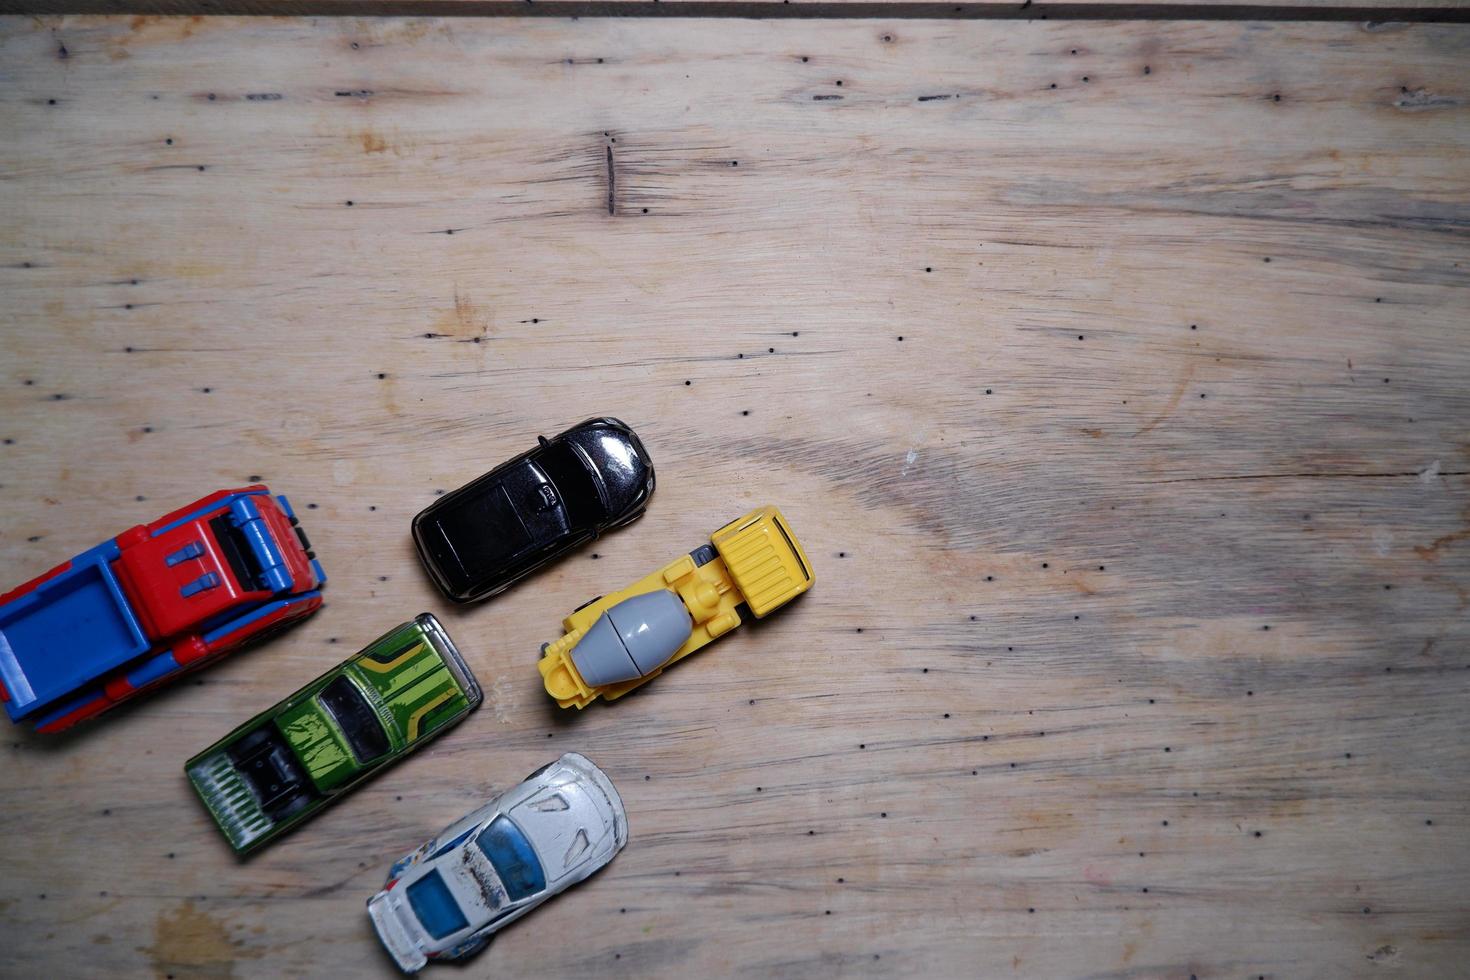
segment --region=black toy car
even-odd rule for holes
[[[548,562],[610,529],[630,522],[642,514],[655,485],[653,464],[634,431],[616,418],[597,418],[583,422],[550,439],[540,438],[539,446],[503,464],[473,482],[441,498],[413,519],[413,535],[421,560],[438,587],[453,601],[468,602],[493,596]]]

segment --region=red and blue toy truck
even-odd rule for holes
[[[148,524],[134,527],[0,597],[0,699],[13,722],[32,722],[41,733],[63,730],[312,613],[320,606],[325,575],[285,496],[272,496],[265,485],[221,490]]]

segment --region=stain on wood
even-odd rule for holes
[[[150,958],[153,971],[160,976],[183,975],[224,980],[234,977],[237,961],[255,959],[261,953],[247,947],[242,940],[231,938],[231,927],[217,916],[205,911],[193,899],[186,899],[173,908],[160,911],[157,917],[153,944],[141,950]]]
[[[0,19],[0,56],[12,94],[0,111],[0,515],[0,562],[11,585],[192,495],[262,477],[292,498],[330,577],[326,609],[305,624],[63,739],[6,735],[0,899],[8,968],[32,976],[392,975],[362,908],[394,858],[561,751],[583,750],[614,776],[630,813],[631,845],[599,876],[504,932],[471,970],[556,975],[1296,976],[1451,975],[1470,957],[1470,759],[1464,737],[1470,681],[1470,350],[1465,334],[1470,210],[1470,27],[1452,24],[980,21],[381,20],[45,18]],[[182,760],[409,615],[438,613],[491,695],[464,725],[248,862],[234,861],[181,777]],[[620,702],[569,715],[551,708],[533,663],[566,612],[691,548],[723,521],[767,500],[781,505],[818,566],[814,591]],[[572,422],[608,412],[638,427],[660,469],[646,517],[484,605],[450,609],[426,583],[408,536],[410,517],[438,495]]]

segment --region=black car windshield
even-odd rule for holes
[[[222,515],[210,521],[209,526],[231,571],[242,587],[248,590],[269,589],[263,582],[260,565],[243,532],[232,523],[228,515]]]
[[[535,462],[549,477],[566,512],[569,523],[576,528],[594,527],[605,516],[599,490],[587,465],[568,442],[548,444],[537,456]]]
[[[318,696],[319,703],[331,715],[346,738],[349,746],[358,763],[365,764],[386,753],[390,747],[390,742],[380,720],[370,704],[346,675],[340,675],[325,687]]]

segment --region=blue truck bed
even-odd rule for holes
[[[0,606],[0,675],[10,696],[4,706],[13,720],[75,691],[80,686],[148,651],[150,643],[127,601],[110,565],[120,553],[116,543],[109,541],[74,558],[67,569],[27,593]],[[80,646],[90,654],[79,658],[70,652]]]

